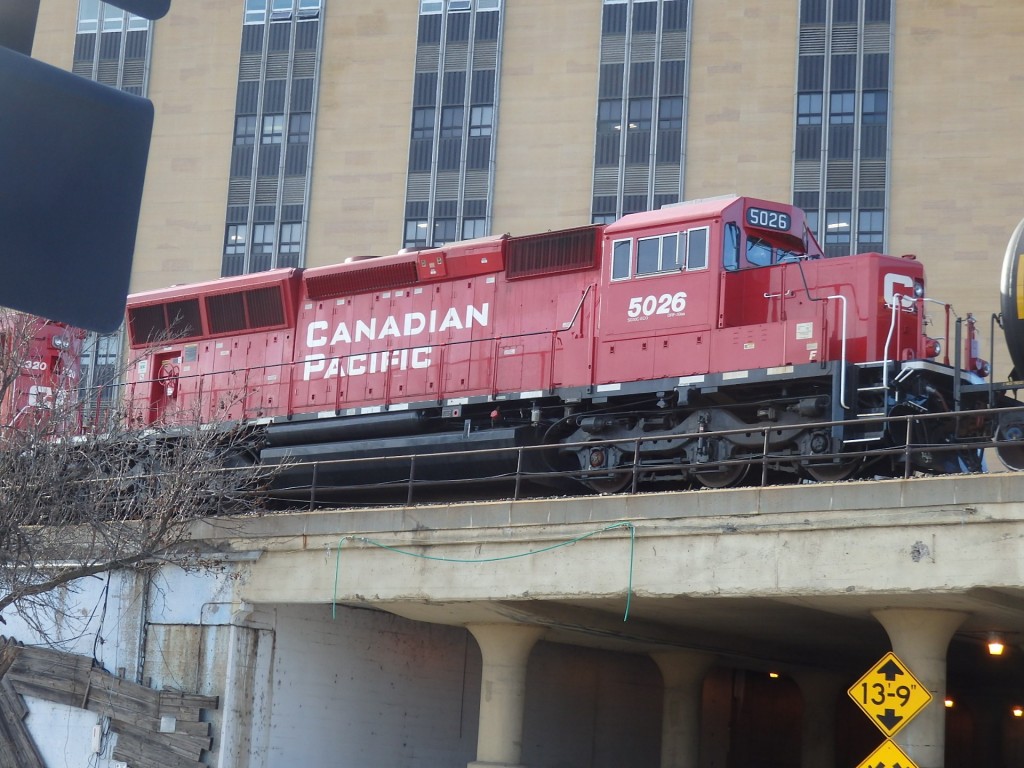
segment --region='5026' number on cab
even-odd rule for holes
[[[656,315],[662,315],[675,316],[683,313],[685,309],[687,296],[685,292],[681,291],[674,294],[650,295],[639,297],[631,297],[627,312],[628,317],[634,319]]]

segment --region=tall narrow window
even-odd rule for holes
[[[308,144],[310,136],[311,120],[311,115],[308,113],[293,113],[289,119],[288,144]]]
[[[859,213],[857,235],[857,252],[879,251],[883,249],[884,220],[884,213],[879,210],[866,210],[862,209]]]
[[[413,114],[412,140],[433,140],[434,128],[435,109],[432,107],[414,109]]]
[[[321,17],[325,0],[244,0],[238,82],[235,103],[235,132],[231,158],[226,218],[228,231],[244,231],[250,235],[242,246],[225,243],[221,273],[225,276],[259,271],[282,266],[291,267],[305,264],[305,224],[311,190],[309,168],[312,157],[322,41]]]
[[[808,222],[829,254],[838,255],[861,249],[880,250],[884,247],[889,181],[888,155],[891,89],[890,66],[892,55],[891,15],[893,0],[803,0],[800,4],[800,26],[798,54],[793,199],[808,215]]]
[[[487,137],[491,136],[493,108],[492,105],[473,106],[470,111],[469,137]]]
[[[797,125],[821,125],[822,121],[822,93],[803,93],[798,95]]]
[[[263,125],[261,139],[261,144],[282,144],[284,125],[284,115],[268,115],[263,117]]]
[[[824,241],[826,255],[841,255],[848,254],[851,241],[852,219],[850,211],[835,211],[831,210],[826,212],[826,227]]]
[[[492,195],[502,23],[502,0],[420,0],[407,181],[404,246],[410,248],[430,247],[462,238],[483,236],[489,229]]]
[[[687,74],[686,61],[689,42],[689,0],[604,0],[603,11],[591,220],[596,223],[607,222],[629,212],[644,210],[680,200],[682,192]]]
[[[407,219],[405,226],[405,234],[403,247],[414,249],[427,247],[429,222],[425,219]]]
[[[151,23],[147,20],[133,15],[115,6],[96,0],[81,0],[79,4],[77,31],[72,72],[135,95],[144,95],[147,89],[151,43]]]

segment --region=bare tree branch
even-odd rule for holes
[[[26,393],[26,372],[32,371],[31,341],[40,331],[40,320],[15,313],[0,313],[0,410],[6,423],[0,424],[0,617],[7,608],[41,604],[60,586],[116,568],[139,568],[170,559],[187,567],[189,555],[183,547],[191,520],[220,513],[244,514],[260,509],[260,471],[247,458],[252,456],[251,436],[241,426],[226,421],[210,425],[177,411],[175,428],[137,430],[117,401],[110,403],[100,431],[82,435],[82,401],[72,360],[61,366],[65,373]]]

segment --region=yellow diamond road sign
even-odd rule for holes
[[[919,768],[892,740],[887,740],[875,750],[862,762],[856,768]]]
[[[903,662],[890,651],[868,670],[848,691],[850,696],[886,736],[891,737],[903,727],[931,701],[932,695],[913,675]]]

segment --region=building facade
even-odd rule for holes
[[[174,1],[168,16],[150,25],[94,0],[42,0],[34,56],[152,99],[157,115],[137,243],[133,288],[140,290],[283,266],[312,266],[502,232],[521,234],[596,222],[678,201],[734,192],[794,202],[805,209],[830,255],[870,250],[917,254],[929,267],[931,294],[984,318],[997,309],[999,270],[1006,240],[1024,210],[1024,184],[1011,170],[1022,151],[1015,130],[1024,114],[1019,93],[1024,66],[1010,51],[1024,29],[1024,9],[1010,3],[961,5],[921,0],[793,0],[771,4],[706,0],[300,0]]]

